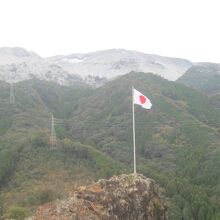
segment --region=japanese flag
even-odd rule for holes
[[[139,105],[143,108],[147,109],[151,109],[152,105],[150,100],[145,96],[141,93],[135,89],[133,87],[133,103]]]

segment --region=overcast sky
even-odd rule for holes
[[[220,0],[0,0],[0,47],[9,46],[18,46],[34,51],[43,57],[48,56],[81,52],[88,52],[113,48],[121,48],[141,51],[142,52],[189,59],[193,61],[205,61],[220,62]]]

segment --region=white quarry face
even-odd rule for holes
[[[71,85],[76,82],[84,82],[84,83],[96,86],[96,82],[95,78],[97,77],[105,78],[110,80],[118,76],[126,74],[132,71],[141,72],[150,72],[161,76],[169,80],[175,80],[184,74],[192,65],[190,61],[182,59],[164,57],[156,55],[146,54],[135,51],[131,51],[120,49],[114,49],[85,54],[73,54],[65,56],[58,56],[47,58],[42,58],[35,53],[21,48],[0,48],[0,80],[8,82],[17,82],[27,80],[34,77],[43,80],[56,82],[62,85]]]

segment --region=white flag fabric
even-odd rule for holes
[[[151,101],[144,95],[135,89],[133,87],[133,103],[139,105],[143,108],[147,109],[151,109],[152,105]]]

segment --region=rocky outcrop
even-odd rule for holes
[[[147,178],[139,174],[137,175],[125,175],[115,176],[108,180],[99,180],[98,182],[86,187],[80,187],[74,191],[72,196],[65,200],[58,201],[42,206],[37,210],[36,215],[33,219],[36,220],[88,220],[157,220],[167,220],[166,207],[161,200],[158,194],[158,185],[151,179]]]

